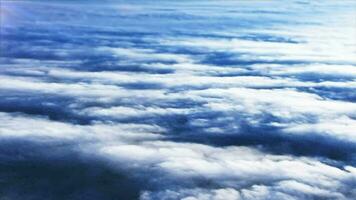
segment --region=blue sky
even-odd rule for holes
[[[356,196],[356,59],[356,5],[354,1],[197,1],[93,1],[89,3],[64,1],[1,1],[0,61],[0,199],[20,200],[45,199],[95,200],[128,199],[242,200],[269,199],[334,199],[347,200]]]

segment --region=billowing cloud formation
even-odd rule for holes
[[[212,1],[183,2],[117,1],[81,3],[58,1],[50,3],[42,2],[4,1],[1,6],[0,81],[0,192],[1,199],[131,199],[239,200],[260,199],[333,199],[348,200],[356,196],[356,94],[356,38],[355,3],[351,1],[321,2],[293,1],[287,5],[277,1]]]

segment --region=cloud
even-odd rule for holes
[[[146,125],[136,125],[122,124],[108,125],[100,124],[87,126],[69,125],[65,123],[53,122],[46,119],[28,117],[14,114],[10,115],[2,113],[1,117],[4,123],[1,127],[2,133],[1,137],[9,139],[20,138],[45,143],[66,141],[74,144],[75,149],[83,158],[89,156],[110,161],[111,170],[118,171],[136,171],[143,176],[136,177],[138,181],[143,179],[149,182],[148,191],[160,188],[163,183],[171,190],[172,181],[181,180],[181,187],[192,185],[199,186],[199,182],[209,181],[214,187],[232,187],[238,190],[244,190],[246,185],[250,185],[256,182],[270,184],[275,181],[285,191],[284,180],[289,179],[301,182],[301,184],[290,190],[297,190],[302,196],[309,192],[299,191],[309,187],[302,184],[306,184],[321,188],[308,195],[316,197],[320,196],[343,197],[342,193],[337,189],[345,187],[345,183],[351,184],[354,177],[353,168],[349,166],[343,170],[323,163],[315,159],[273,155],[264,153],[248,147],[233,147],[215,148],[207,145],[158,141],[162,137],[156,134],[163,131]],[[228,195],[217,189],[213,195]],[[161,174],[156,178],[145,175],[144,174]],[[143,193],[143,198],[151,193]],[[177,191],[181,196],[185,192]],[[63,149],[56,156],[63,154]],[[229,195],[237,195],[236,191]],[[158,180],[159,185],[155,184]]]
[[[157,134],[162,132],[164,130],[156,126],[152,126],[143,124],[127,124],[129,123],[121,124],[117,123],[113,124],[105,124],[99,123],[91,125],[76,125],[60,122],[51,121],[45,118],[36,117],[14,113],[15,114],[0,113],[1,118],[4,123],[0,126],[1,132],[0,136],[4,138],[34,139],[35,140],[73,141],[78,140],[78,143],[87,141],[96,140],[99,142],[102,140],[110,140],[114,138],[120,139],[133,137],[135,139],[142,137],[147,137],[160,138]]]
[[[252,187],[265,190],[265,194],[259,193],[261,199],[276,196],[282,198],[278,193],[285,196],[315,197],[319,198],[323,197],[332,198],[336,197],[341,198],[347,198],[336,190],[347,186],[346,182],[351,180],[355,177],[347,171],[326,165],[317,161],[305,158],[299,158],[280,156],[266,155],[252,149],[243,147],[213,148],[205,145],[189,144],[179,144],[163,142],[149,142],[138,145],[124,145],[109,147],[105,147],[101,150],[110,160],[120,160],[118,166],[126,165],[125,166],[139,170],[159,171],[160,174],[159,181],[164,182],[172,176],[180,181],[182,186],[188,180],[195,181],[198,185],[200,178],[203,182],[210,182],[211,187],[233,187],[248,194],[250,189],[248,186],[257,182],[263,185]],[[168,192],[164,192],[160,195],[173,195]],[[310,189],[312,184],[317,189]],[[178,191],[179,196],[185,193]],[[269,185],[276,185],[271,189]],[[276,193],[272,190],[280,190]]]
[[[2,5],[6,12],[1,12],[0,80],[0,199],[114,199],[213,199],[243,200],[256,199],[334,199],[347,200],[356,195],[355,187],[356,139],[354,135],[356,106],[355,36],[354,1],[323,2],[294,1],[284,5],[276,1],[241,1],[137,2],[124,1],[99,3],[95,1],[87,2],[23,2],[5,1]]]

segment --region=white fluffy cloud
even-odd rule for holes
[[[184,183],[184,179],[201,179],[219,187],[226,188],[232,187],[235,189],[216,189],[208,192],[196,190],[186,191],[170,191],[171,189],[157,194],[150,192],[144,193],[142,198],[146,199],[151,195],[161,195],[168,199],[177,197],[191,199],[218,199],[226,195],[226,198],[237,199],[257,199],[274,198],[283,199],[283,197],[296,198],[328,198],[347,199],[342,193],[343,188],[347,187],[347,181],[353,180],[356,176],[349,171],[326,165],[316,160],[305,158],[299,158],[287,156],[278,156],[265,154],[250,148],[242,147],[215,148],[203,145],[185,143],[181,144],[162,142],[147,142],[136,145],[121,145],[101,148],[101,153],[105,155],[114,162],[119,161],[118,165],[145,171],[160,171],[160,177],[156,177],[162,182],[170,180],[164,180],[173,177]]]
[[[101,124],[82,126],[50,121],[46,119],[28,117],[15,114],[11,115],[2,113],[1,117],[5,123],[0,126],[2,138],[25,138],[37,141],[61,141],[65,140],[74,142],[78,144],[78,151],[85,155],[95,156],[110,161],[113,167],[139,173],[150,174],[154,177],[144,177],[148,180],[148,184],[153,184],[157,181],[164,185],[165,190],[143,192],[141,198],[146,199],[160,196],[165,198],[208,199],[258,199],[273,198],[282,199],[287,197],[292,199],[307,198],[347,199],[343,192],[349,183],[354,184],[355,176],[355,167],[348,166],[342,169],[328,165],[316,159],[304,157],[286,156],[269,154],[249,147],[214,147],[207,145],[188,143],[180,143],[164,141],[164,137],[157,133],[165,132],[157,127],[134,124],[123,124],[107,125]],[[210,182],[212,189],[199,188],[198,182]],[[174,180],[180,181],[181,185],[177,187],[169,184]],[[195,189],[187,189],[192,183]]]

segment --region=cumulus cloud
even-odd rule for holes
[[[335,198],[346,199],[346,197],[338,190],[347,187],[347,182],[355,179],[354,175],[347,171],[326,165],[318,161],[305,158],[297,158],[286,156],[281,156],[267,155],[249,148],[243,147],[213,148],[205,145],[189,144],[179,144],[163,142],[150,142],[137,145],[122,145],[102,148],[101,152],[108,155],[108,159],[119,160],[122,162],[119,166],[125,165],[129,168],[136,168],[139,170],[159,171],[160,177],[155,178],[162,182],[167,181],[172,176],[180,181],[182,186],[188,177],[194,177],[188,180],[195,180],[199,185],[199,181],[209,183],[210,187],[233,187],[249,199],[258,198],[262,199],[267,198],[290,196],[291,199],[294,196],[315,198]],[[166,197],[167,199],[172,198],[184,198],[209,199],[213,194],[191,190],[190,192],[193,198],[181,191],[165,191],[161,196],[170,195],[174,197]],[[231,198],[239,198],[239,192],[232,190],[225,191],[230,192]],[[266,192],[256,192],[254,195],[253,189],[261,189]],[[261,183],[256,185],[251,188],[248,188],[255,183]],[[143,195],[144,198],[151,193],[149,192]],[[224,194],[223,189],[220,193]],[[188,186],[192,183],[186,183]]]
[[[81,125],[76,125],[65,123],[52,121],[45,118],[35,117],[31,117],[27,115],[22,115],[18,113],[14,114],[1,113],[0,115],[3,122],[0,128],[2,131],[0,135],[4,138],[22,138],[38,140],[67,140],[72,141],[76,140],[83,141],[97,140],[98,142],[101,140],[110,140],[114,138],[121,140],[124,138],[130,139],[131,136],[134,139],[139,139],[140,137],[147,138],[154,137],[152,138],[161,137],[157,134],[164,132],[163,128],[142,124],[121,124],[117,123],[113,124],[105,124],[99,123],[87,126]]]

